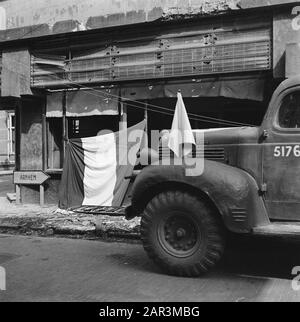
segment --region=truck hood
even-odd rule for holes
[[[210,129],[208,130],[195,130],[192,132],[196,134],[199,133],[204,133],[204,141],[205,145],[222,145],[231,144],[229,145],[236,144],[257,143],[259,135],[259,127],[235,127],[233,128]]]

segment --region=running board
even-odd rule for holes
[[[253,233],[256,235],[260,236],[264,236],[285,237],[295,237],[300,238],[300,223],[275,223],[265,226],[258,227],[253,229]]]

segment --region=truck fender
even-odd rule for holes
[[[244,171],[221,163],[206,160],[203,174],[199,176],[191,177],[186,176],[185,166],[150,166],[144,169],[135,181],[132,192],[132,204],[126,211],[127,218],[132,218],[141,215],[147,204],[158,194],[164,191],[171,190],[183,190],[207,199],[216,210],[221,217],[227,229],[236,233],[247,233],[251,232],[253,228],[270,224],[263,199],[260,194],[258,186],[254,178]]]

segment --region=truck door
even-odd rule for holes
[[[293,89],[288,92],[279,99],[277,108],[274,112],[274,116],[270,124],[270,128],[267,139],[263,142],[263,181],[266,191],[265,196],[267,208],[271,219],[275,220],[292,221],[300,221],[300,89],[297,90]]]

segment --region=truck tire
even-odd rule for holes
[[[171,275],[190,277],[198,277],[206,273],[214,267],[219,261],[224,253],[225,243],[223,226],[215,212],[208,202],[188,193],[177,191],[169,191],[157,195],[147,206],[142,216],[141,229],[142,242],[145,250],[151,259],[167,273]]]

